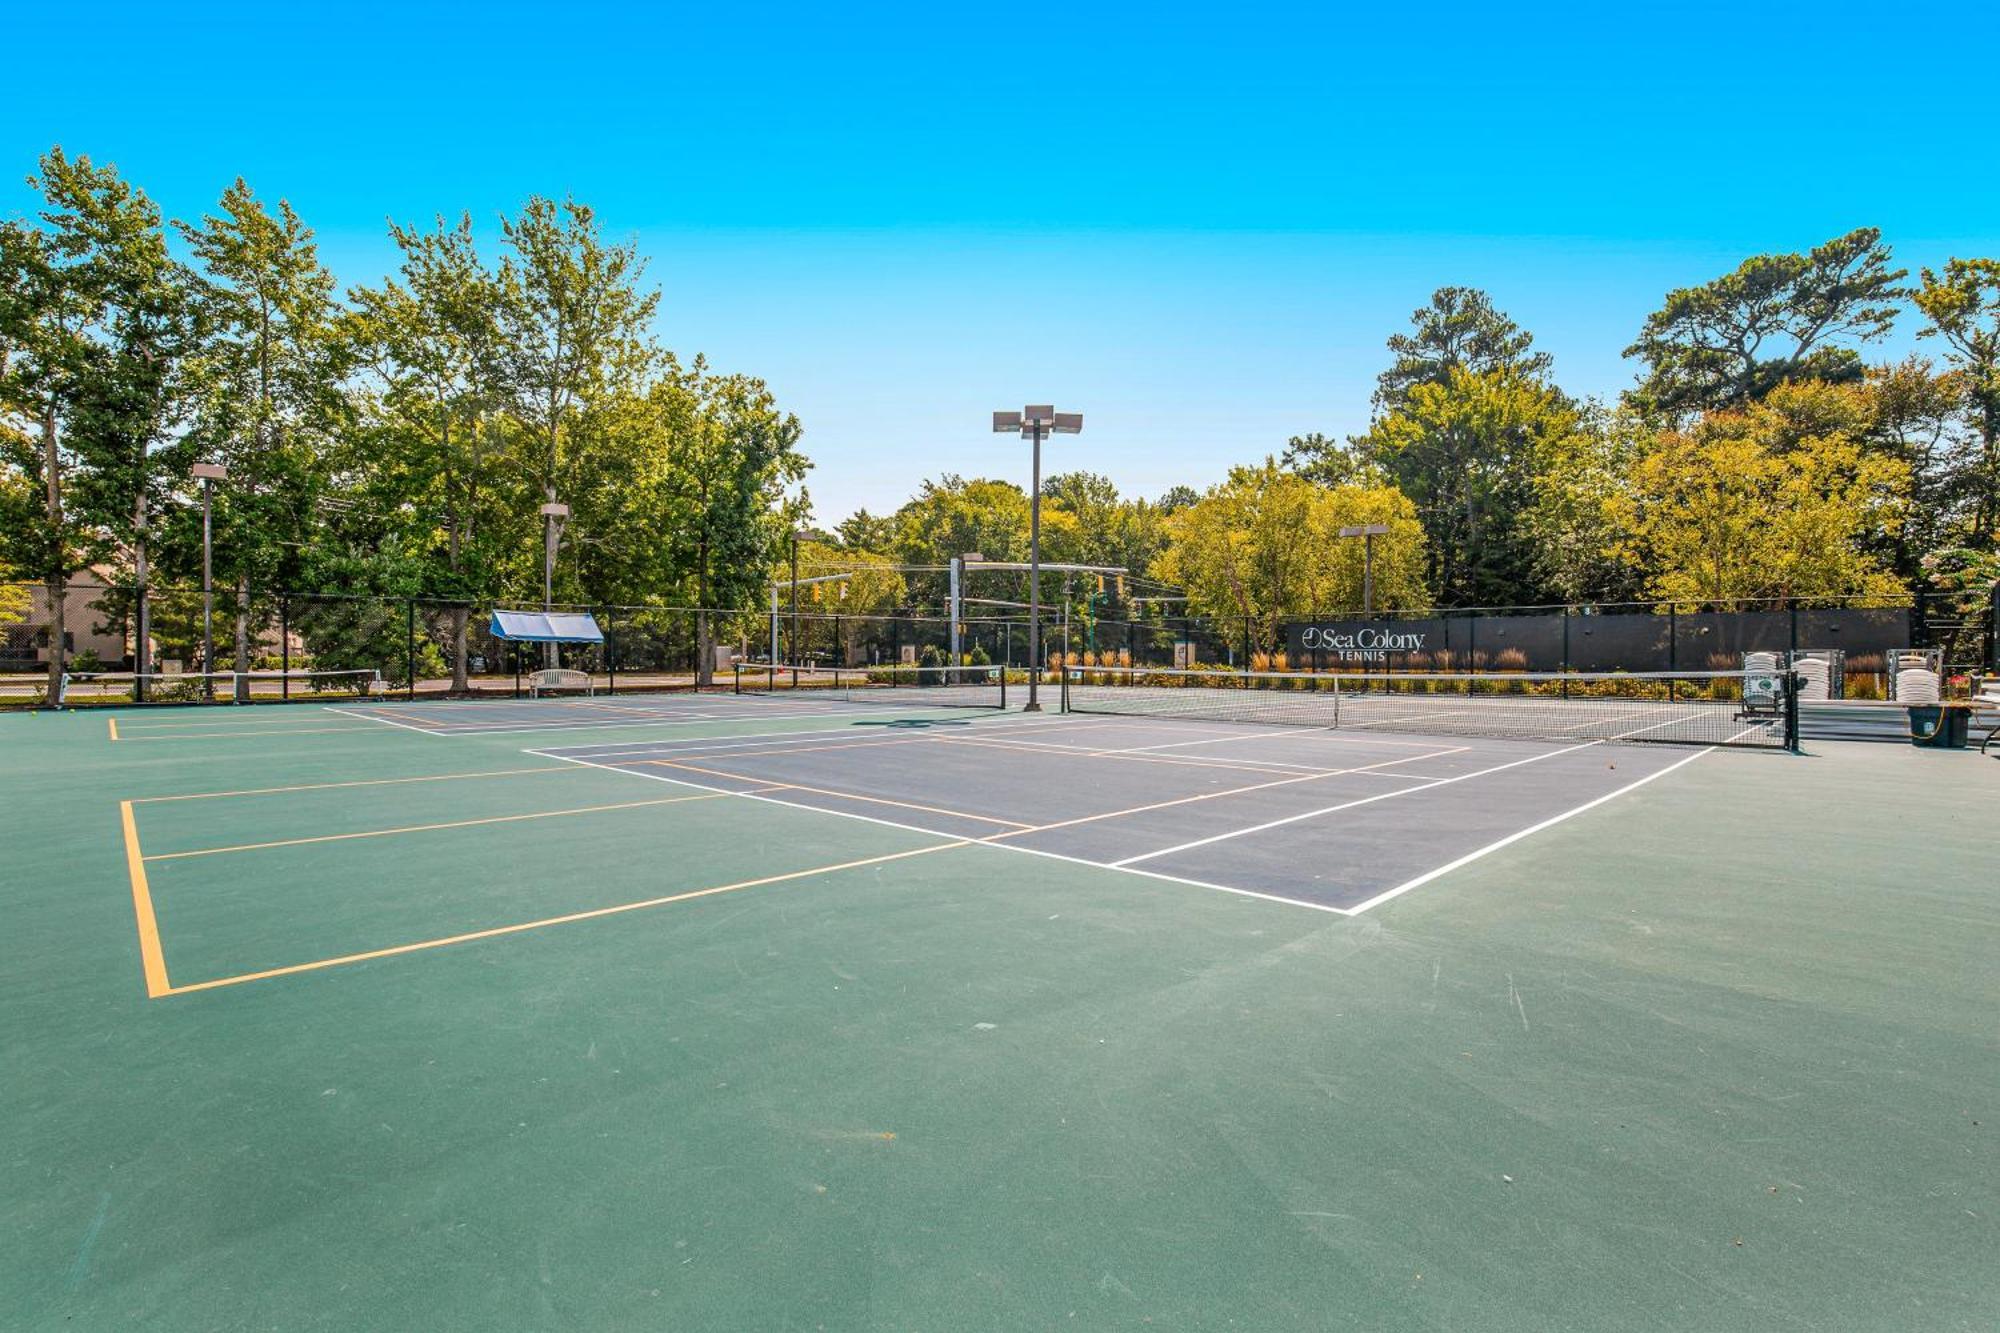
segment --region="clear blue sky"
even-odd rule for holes
[[[2000,251],[2000,113],[1989,82],[2000,26],[1991,4],[1607,4],[1566,5],[1002,6],[275,5],[8,7],[9,79],[0,94],[0,212],[32,206],[20,179],[51,143],[115,163],[176,216],[198,214],[236,174],[300,209],[344,282],[376,280],[389,264],[382,224],[468,210],[484,225],[531,193],[575,194],[652,257],[665,344],[765,378],[804,422],[819,517],[891,507],[940,470],[1026,477],[1019,444],[985,432],[988,411],[1039,400],[1086,412],[1086,434],[1055,447],[1051,466],[1089,465],[1138,494],[1211,481],[1301,431],[1361,428],[1384,340],[1438,284],[1480,285],[1536,335],[1571,392],[1612,395],[1633,377],[1618,354],[1667,288],[1708,279],[1754,251],[1802,248],[1857,225],[1880,225],[1909,266]]]

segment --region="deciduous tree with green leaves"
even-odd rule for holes
[[[1688,607],[1721,606],[1758,598],[1824,599],[1903,596],[1908,591],[1878,552],[1902,521],[1908,466],[1865,443],[1872,410],[1863,386],[1808,383],[1782,385],[1744,409],[1709,413],[1688,429],[1660,432],[1634,461],[1626,485],[1612,503],[1623,557],[1648,573],[1647,590],[1654,597]]]
[[[265,610],[252,605],[251,588],[289,588],[300,584],[321,503],[333,487],[328,461],[351,418],[344,383],[348,365],[333,277],[320,261],[312,232],[283,199],[272,212],[240,177],[223,194],[217,212],[180,228],[198,266],[195,297],[202,338],[188,370],[195,399],[188,440],[200,457],[226,465],[230,479],[215,488],[215,558],[218,581],[235,586],[235,661],[239,670],[250,668],[250,638]],[[199,532],[191,522],[180,531],[183,568],[194,564]]]
[[[660,295],[640,289],[645,263],[631,243],[607,244],[593,209],[572,199],[560,204],[540,196],[530,198],[517,217],[502,220],[508,254],[498,276],[500,351],[513,412],[523,428],[523,469],[547,502],[570,504],[567,539],[609,540],[613,530],[590,502],[608,479],[586,461],[604,462],[603,437],[591,438],[591,427],[610,428],[622,399],[643,396],[660,357],[649,329]],[[544,527],[544,558],[553,566],[560,537],[555,523]]]
[[[1410,500],[1392,487],[1324,487],[1281,468],[1274,458],[1259,466],[1232,468],[1227,480],[1168,521],[1169,545],[1152,567],[1153,577],[1187,589],[1191,614],[1248,626],[1254,647],[1275,652],[1283,620],[1324,612],[1358,611],[1362,605],[1364,553],[1359,542],[1338,537],[1341,526],[1386,522],[1391,530],[1374,541],[1374,601],[1378,610],[1426,605],[1424,533]]]
[[[1587,428],[1579,408],[1556,388],[1515,371],[1478,372],[1454,368],[1444,382],[1414,384],[1397,410],[1379,419],[1356,444],[1393,484],[1415,504],[1427,534],[1428,579],[1443,605],[1491,605],[1530,598],[1537,591],[1538,551],[1524,518],[1535,502],[1537,473],[1543,463],[1568,451],[1570,438]]]
[[[420,562],[412,580],[425,595],[462,600],[495,598],[511,542],[518,546],[528,531],[529,492],[501,468],[508,424],[499,416],[502,394],[497,285],[479,261],[469,217],[428,231],[391,225],[391,235],[402,256],[399,274],[379,286],[353,288],[349,325],[358,363],[367,370],[363,419],[343,470],[366,496],[370,513],[395,515],[408,528],[393,545],[380,540],[350,544],[358,559],[401,551]],[[461,605],[450,612],[450,660],[454,690],[467,688],[468,611]]]
[[[714,651],[712,612],[754,608],[794,525],[802,521],[809,506],[803,493],[787,501],[788,490],[802,479],[809,465],[797,448],[802,431],[796,417],[781,410],[765,382],[745,375],[714,375],[699,358],[690,368],[660,379],[649,396],[663,448],[649,453],[657,467],[650,484],[660,499],[656,522],[666,567],[691,594],[696,607],[697,670],[700,683],[712,682]]]
[[[55,149],[41,158],[39,175],[29,179],[45,200],[39,228],[13,221],[0,226],[0,409],[9,419],[0,439],[14,474],[41,494],[36,513],[16,513],[1,541],[10,559],[43,582],[51,608],[49,688],[53,696],[66,654],[67,579],[83,566],[124,556],[132,560],[142,590],[148,576],[150,509],[163,497],[184,453],[169,437],[177,411],[177,372],[190,332],[186,274],[168,255],[158,207],[110,168]],[[140,598],[135,639],[142,656],[147,639],[144,597]]]

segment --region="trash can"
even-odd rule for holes
[[[1948,705],[1911,706],[1908,710],[1912,745],[1934,748],[1967,748],[1970,709]]]

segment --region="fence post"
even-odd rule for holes
[[[416,655],[415,599],[407,599],[406,604],[406,696],[413,701],[415,697]]]
[[[1242,661],[1241,670],[1247,672],[1251,669],[1252,661],[1252,633],[1251,620],[1247,615],[1243,618],[1242,635]]]
[[[1669,615],[1668,669],[1670,673],[1678,671],[1677,652],[1678,637],[1677,622],[1677,604],[1669,604]],[[1670,676],[1669,685],[1669,701],[1674,702],[1677,698],[1677,680]]]
[[[1471,696],[1474,691],[1474,682],[1470,677],[1478,672],[1476,656],[1477,652],[1477,642],[1476,629],[1477,613],[1475,612],[1466,617],[1467,629],[1467,674],[1466,695]]]
[[[608,678],[607,694],[616,694],[616,672],[614,618],[613,608],[606,608],[604,630],[604,655]]]
[[[2000,583],[1991,592],[1986,641],[1987,639],[1984,666],[1990,670],[2000,670]]]
[[[1570,627],[1571,607],[1565,603],[1562,613],[1561,667],[1562,677],[1560,695],[1566,700],[1569,696],[1570,652]]]
[[[281,654],[281,700],[288,701],[289,697],[290,654],[289,647],[289,597],[281,595],[279,599]]]

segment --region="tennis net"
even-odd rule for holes
[[[933,667],[887,666],[836,668],[759,664],[737,664],[734,691],[743,695],[805,697],[891,704],[906,707],[957,707],[1003,709],[1007,706],[1007,686],[1004,669],[994,666]]]
[[[1064,685],[1066,711],[1488,738],[1791,748],[1797,734],[1792,686],[1785,674],[1744,672],[1624,673],[1369,674],[1077,668],[1067,673]]]
[[[371,669],[346,670],[266,671],[183,673],[77,672],[64,674],[58,703],[67,707],[90,705],[263,703],[290,700],[322,700],[371,696],[382,690],[380,673]]]

